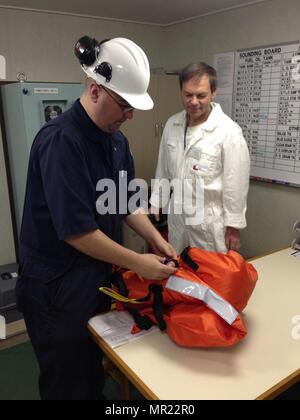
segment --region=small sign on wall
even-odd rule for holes
[[[4,56],[0,55],[0,81],[2,78],[2,80],[6,79],[6,61]]]

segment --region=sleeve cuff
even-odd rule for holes
[[[65,238],[75,235],[85,234],[85,233],[99,229],[99,226],[95,223],[88,223],[90,224],[80,225],[82,226],[77,225],[76,227],[65,229],[59,232],[58,231],[58,236],[59,240],[65,240]]]
[[[224,226],[228,227],[232,227],[238,229],[244,229],[247,225],[245,215],[226,214],[225,213],[224,220]]]

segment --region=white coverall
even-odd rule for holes
[[[226,253],[225,236],[226,227],[241,229],[246,227],[246,203],[249,186],[250,162],[248,148],[240,127],[226,115],[218,104],[212,103],[212,110],[208,118],[203,124],[187,128],[186,141],[186,150],[184,150],[184,135],[186,123],[186,110],[170,117],[166,124],[162,137],[155,179],[159,180],[188,179],[194,180],[200,177],[204,185],[204,220],[195,225],[186,225],[184,214],[176,214],[171,210],[174,205],[174,193],[170,201],[168,221],[169,231],[169,241],[174,247],[178,254],[187,246],[198,247],[206,250]],[[161,208],[162,195],[155,181],[150,201],[153,207]],[[193,180],[193,189],[195,184]]]

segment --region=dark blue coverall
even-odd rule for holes
[[[40,367],[40,377],[39,382],[41,398],[45,400],[101,400],[104,382],[101,352],[88,336],[87,325],[89,318],[99,312],[109,308],[111,302],[98,291],[98,287],[110,284],[111,265],[91,258],[75,250],[63,240],[67,237],[99,229],[113,240],[120,242],[122,215],[99,215],[96,209],[96,202],[100,192],[95,191],[98,181],[105,178],[114,180],[118,189],[119,171],[127,171],[128,183],[134,178],[134,164],[126,138],[119,132],[108,134],[99,129],[91,120],[78,100],[69,110],[43,127],[35,138],[30,155],[25,203],[20,240],[20,275],[16,289],[17,300],[19,309],[23,313],[26,324]]]

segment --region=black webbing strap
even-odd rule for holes
[[[166,324],[163,315],[163,306],[164,308],[163,301],[163,289],[162,285],[156,284],[151,284],[150,287],[151,292],[152,290],[153,296],[153,311],[159,327],[162,332],[166,329]]]
[[[137,309],[124,305],[125,306],[127,311],[132,315],[136,324],[139,328],[144,330],[148,330],[154,325],[156,325],[145,315],[141,315]]]
[[[122,277],[122,273],[118,272],[116,272],[111,275],[111,284],[117,287],[119,293],[123,296],[128,297],[129,292],[125,283]]]
[[[141,315],[137,309],[125,304],[123,304],[124,308],[132,315],[137,326],[141,329],[145,330],[149,330],[154,324],[146,315]],[[111,277],[111,281],[112,285],[116,286],[120,294],[126,297],[128,297],[129,293],[129,291],[124,281],[122,276],[122,272],[114,272]],[[141,302],[145,300],[150,299],[150,291],[149,293],[146,297],[141,299]]]
[[[139,302],[145,302],[151,299],[153,293],[153,312],[158,325],[161,331],[164,331],[166,328],[166,324],[164,320],[163,313],[163,287],[159,284],[151,284],[149,287],[149,291],[147,295],[142,298],[136,300]],[[148,330],[155,324],[145,315],[141,315],[138,310],[127,304],[123,304],[127,311],[133,316],[134,320],[138,327],[144,330]],[[128,289],[122,277],[122,273],[115,272],[111,277],[111,283],[118,288],[119,293],[124,296],[128,298],[129,293]]]
[[[191,257],[190,257],[188,253],[189,249],[188,247],[186,248],[185,248],[181,254],[181,257],[185,264],[187,264],[192,270],[196,272],[199,268],[198,264],[193,261]]]
[[[157,322],[158,327],[162,332],[167,328],[163,315],[163,288],[161,285],[151,284],[149,287],[149,293],[144,300],[149,299],[153,293],[153,313]],[[144,330],[148,330],[155,324],[151,321],[147,315],[141,315],[137,309],[125,304],[124,306],[129,313],[133,316],[134,320],[138,327]]]
[[[122,276],[122,272],[116,272],[112,274],[111,279],[111,284],[117,287],[118,291],[118,293],[125,297],[128,297],[129,293],[129,291],[124,281]],[[151,299],[151,290],[149,287],[149,291],[147,295],[141,298],[135,300],[138,302],[142,303],[147,301]]]

